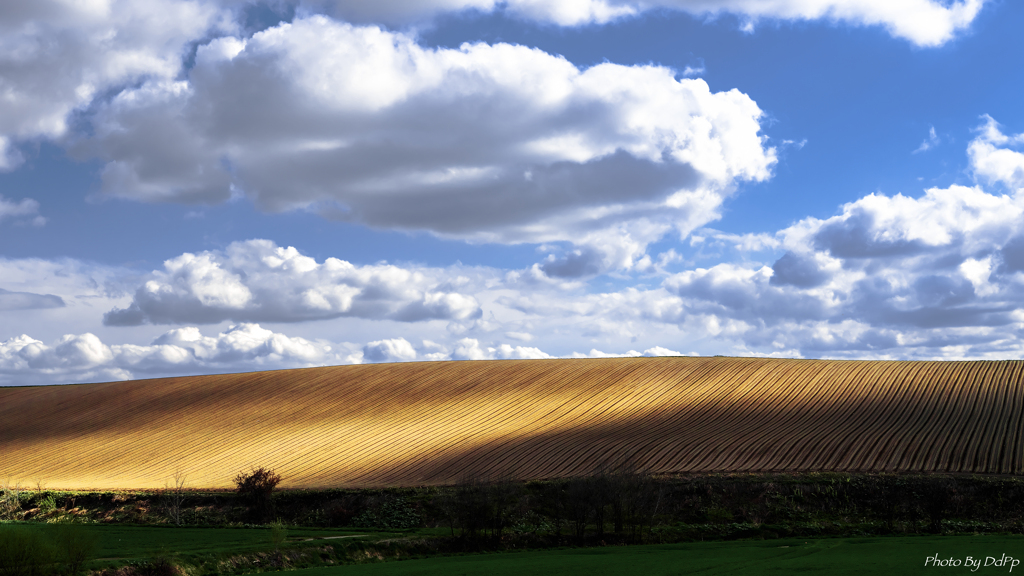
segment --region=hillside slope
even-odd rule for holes
[[[1024,362],[898,362],[715,358],[637,358],[436,362],[346,366],[65,386],[0,388],[0,478],[33,486],[38,479],[51,488],[161,488],[179,468],[195,487],[228,487],[234,474],[255,465],[273,466],[285,478],[282,487],[308,487],[435,484],[454,481],[466,475],[541,478],[580,474],[627,460],[653,472],[849,470],[853,471],[940,471],[1021,474],[1023,465]]]

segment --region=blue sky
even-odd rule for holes
[[[664,354],[853,358],[1017,358],[1024,343],[1024,115],[1020,105],[1024,6],[1006,1],[719,0],[390,1],[96,0],[84,3],[52,0],[11,4],[0,10],[0,300],[0,385],[61,383],[362,362]]]

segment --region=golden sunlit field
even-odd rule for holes
[[[284,477],[281,488],[442,484],[471,475],[485,478],[509,475],[524,479],[572,476],[631,460],[638,468],[656,473],[775,471],[937,471],[1016,474],[1022,473],[1022,362],[928,362],[838,361],[675,357],[437,362],[362,365],[64,386],[0,388],[0,480],[65,489],[163,488],[178,469],[193,487],[228,488],[234,475],[253,466],[271,466]]]

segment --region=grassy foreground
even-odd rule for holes
[[[513,576],[531,575],[572,576],[583,574],[607,576],[729,575],[773,574],[884,575],[971,573],[975,567],[965,562],[969,558],[981,562],[974,574],[1023,573],[1024,564],[1015,565],[1007,557],[1018,560],[1024,557],[1024,535],[985,535],[981,536],[933,536],[720,542],[556,550],[433,558],[381,563],[306,569],[300,572],[301,576]],[[936,556],[944,562],[951,558],[960,566],[925,566],[926,558]]]
[[[80,524],[74,526],[79,530],[93,537],[96,545],[93,555],[96,559],[125,560],[146,560],[158,555],[181,556],[222,553],[241,553],[273,549],[272,530],[267,528],[229,528]],[[325,538],[334,539],[368,534],[366,530],[299,528],[289,527],[280,544],[293,546],[305,542],[315,542]],[[22,523],[0,526],[0,537],[9,530],[43,532],[52,529],[54,525]]]
[[[893,574],[978,573],[987,574],[1024,572],[1024,535],[997,534],[942,536],[905,536],[721,541],[464,554],[456,555],[425,545],[436,530],[427,529],[386,532],[328,529],[290,528],[275,540],[273,529],[77,524],[74,528],[91,537],[96,544],[84,568],[95,575],[146,576],[175,573],[196,576],[226,576],[299,569],[295,576],[469,576],[578,575],[609,576],[642,574],[646,576],[760,574]],[[11,530],[44,534],[60,527],[53,525],[23,523],[0,525],[0,542]],[[174,564],[181,568],[168,570],[157,569]]]
[[[379,541],[394,534],[337,529],[266,527],[190,527],[86,524],[0,523],[0,576],[70,576],[85,573],[95,576],[226,576],[351,562],[350,551],[360,552],[362,546],[354,541],[367,538]]]

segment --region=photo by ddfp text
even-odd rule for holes
[[[1003,554],[999,558],[988,556],[983,559],[979,557],[968,556],[963,559],[951,557],[944,559],[940,559],[937,552],[936,554],[925,558],[925,567],[963,567],[975,571],[982,567],[988,567],[1007,568],[1010,573],[1020,562],[1020,560]]]

